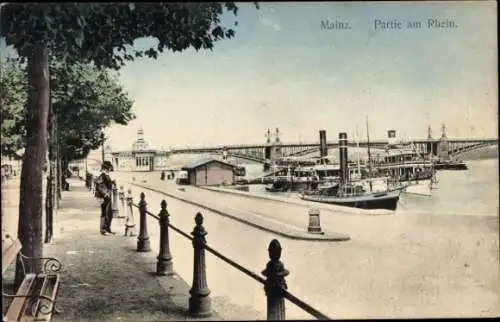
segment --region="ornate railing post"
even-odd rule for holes
[[[118,217],[119,210],[118,205],[118,195],[116,182],[113,182],[112,187],[112,213],[114,218]]]
[[[287,288],[285,278],[289,273],[289,271],[285,269],[283,264],[280,260],[282,248],[278,240],[274,239],[270,243],[268,249],[269,257],[270,259],[266,266],[266,269],[261,273],[266,277],[265,290],[267,298],[267,320],[285,320],[285,304],[282,290]]]
[[[157,258],[157,269],[156,271],[157,275],[166,275],[168,276],[173,275],[173,267],[172,258],[169,245],[169,214],[167,210],[167,204],[165,200],[162,200],[161,205],[161,210],[159,214],[160,236],[160,247],[159,254]]]
[[[125,194],[123,186],[120,186],[119,196],[120,204],[120,210],[118,214],[118,218],[125,218],[126,214],[125,203]]]
[[[148,233],[147,228],[147,219],[146,208],[147,204],[145,200],[145,194],[142,192],[140,195],[139,209],[140,215],[140,223],[138,240],[137,245],[137,251],[142,252],[147,252],[151,251]]]
[[[211,307],[210,290],[207,285],[206,277],[205,256],[205,251],[204,246],[206,242],[205,236],[208,234],[203,226],[203,216],[199,211],[195,217],[196,226],[191,234],[194,237],[192,241],[194,252],[193,282],[190,290],[189,309],[190,314],[195,316],[202,317],[210,316],[212,313]]]
[[[125,231],[124,236],[128,236],[132,237],[135,236],[135,222],[133,212],[133,199],[131,191],[129,188],[127,198],[126,197],[127,202],[127,208],[128,208],[127,212],[127,216],[125,222]]]

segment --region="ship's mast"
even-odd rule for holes
[[[359,176],[361,174],[360,165],[360,152],[359,139],[359,135],[358,128],[356,125],[356,135],[357,153],[357,168]]]
[[[368,161],[368,165],[369,181],[370,191],[373,191],[372,183],[371,176],[372,178],[371,165],[371,154],[370,147],[369,132],[368,121],[368,117],[366,117],[367,138],[367,145]]]
[[[368,168],[369,174],[371,177],[371,155],[370,146],[369,131],[368,122],[368,118],[366,118],[366,122],[367,136],[367,145],[368,163]]]

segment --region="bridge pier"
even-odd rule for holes
[[[442,124],[442,134],[440,140],[439,138],[438,147],[438,156],[440,160],[449,160],[450,156],[450,143],[446,135],[446,129],[444,124]]]

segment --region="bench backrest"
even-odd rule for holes
[[[16,239],[13,243],[6,248],[2,253],[2,275],[4,274],[7,269],[14,261],[21,250],[22,246],[22,245],[19,239]]]

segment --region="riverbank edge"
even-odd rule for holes
[[[200,203],[180,197],[151,186],[128,181],[126,183],[139,187],[153,191],[170,197],[175,199],[210,211],[220,215],[237,221],[242,223],[267,232],[273,233],[286,238],[297,240],[313,241],[332,242],[341,242],[350,240],[350,236],[340,233],[326,232],[322,235],[317,234],[309,236],[290,233],[273,228],[261,223],[258,223],[232,215],[228,213]],[[308,234],[305,231],[304,234]]]
[[[326,206],[320,203],[310,203],[306,201],[298,200],[291,198],[285,198],[270,196],[263,196],[229,188],[225,188],[209,186],[201,186],[197,188],[228,194],[244,196],[245,197],[263,200],[269,200],[284,203],[292,203],[297,205],[315,208],[328,211],[335,211],[344,214],[369,215],[392,215],[395,213],[393,211],[385,210],[369,210],[358,208],[353,208],[331,205]]]

